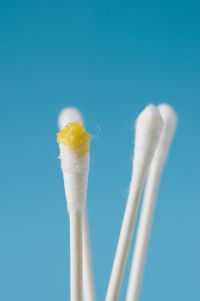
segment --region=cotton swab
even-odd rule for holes
[[[90,247],[89,231],[88,227],[87,210],[85,206],[85,209],[83,213],[83,236],[82,240],[83,256],[83,290],[84,300],[87,301],[95,301],[95,292],[92,267],[92,263]],[[80,122],[84,125],[82,114],[76,108],[70,107],[62,110],[60,114],[59,113],[58,123],[60,130],[64,128],[68,123],[73,122]]]
[[[84,124],[82,115],[78,109],[74,107],[69,107],[62,109],[58,117],[58,125],[60,130],[62,130],[68,123],[75,122],[82,122],[80,123]]]
[[[159,112],[157,108],[152,105],[148,105],[144,110],[139,116],[136,123],[135,145],[134,150],[133,168],[132,177],[130,185],[130,189],[121,230],[113,266],[109,284],[105,301],[117,301],[119,294],[123,276],[128,254],[133,231],[134,226],[136,218],[138,206],[140,199],[143,186],[147,171],[153,156],[155,148],[156,148],[162,127],[162,120]]]
[[[139,298],[140,290],[142,279],[149,239],[152,221],[153,219],[155,205],[158,188],[162,170],[165,163],[172,139],[175,131],[177,120],[176,114],[170,106],[166,104],[161,104],[158,108],[160,112],[161,116],[163,120],[163,127],[160,140],[156,150],[149,170],[147,182],[145,190],[144,196],[136,239],[129,281],[127,293],[126,301],[137,301]]]
[[[83,129],[81,122],[72,122],[67,124],[67,126],[57,134],[57,140],[59,144],[60,150],[61,166],[63,173],[65,190],[67,202],[67,206],[70,217],[70,266],[71,292],[70,290],[71,301],[82,301],[82,238],[83,226],[82,217],[86,202],[87,186],[88,182],[89,164],[90,158],[89,154],[90,144],[90,134]]]

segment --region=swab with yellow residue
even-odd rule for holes
[[[70,217],[70,281],[71,279],[70,288],[70,301],[82,301],[82,251],[83,213],[86,204],[86,200],[88,179],[90,155],[89,156],[90,144],[90,134],[86,132],[81,123],[82,122],[72,122],[67,124],[65,128],[60,131],[57,135],[57,141],[59,144],[60,152],[61,166],[63,173],[65,191],[67,202],[67,206]]]
[[[82,239],[83,259],[82,257],[83,265],[83,290],[84,300],[87,301],[95,301],[96,297],[95,296],[95,290],[93,273],[92,264],[92,260],[90,246],[90,242],[89,231],[87,213],[87,208],[86,205],[83,211],[83,231],[82,235],[83,235]],[[58,122],[58,123],[60,130],[64,129],[67,124],[73,122],[81,122],[82,125],[83,123],[83,119],[82,115],[78,109],[72,107],[68,107],[68,108],[63,109],[59,115]],[[74,146],[75,141],[71,141]]]

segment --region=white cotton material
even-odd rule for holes
[[[67,202],[67,207],[69,212],[79,210],[84,210],[86,203],[87,189],[89,169],[89,165],[90,157],[89,153],[86,153],[83,157],[79,157],[72,151],[68,149],[68,147],[62,144],[58,144],[60,145],[60,152],[61,166],[63,173],[65,191]]]
[[[163,124],[161,116],[157,107],[153,105],[148,105],[141,113],[138,118],[136,122],[135,146],[134,152],[133,165],[133,176],[135,183],[140,182],[141,177],[143,173],[149,166],[159,139]]]
[[[166,104],[162,104],[158,106],[158,108],[160,113],[163,120],[163,127],[160,139],[151,163],[148,175],[144,196],[138,228],[135,245],[131,268],[128,286],[126,301],[138,301],[139,299],[140,292],[145,262],[149,239],[156,201],[157,194],[161,175],[164,163],[165,163],[170,146],[175,130],[177,122],[177,116],[172,107]]]
[[[166,104],[160,104],[158,107],[161,116],[163,120],[163,128],[158,146],[154,155],[153,159],[152,164],[156,164],[160,166],[161,170],[162,169],[167,157],[171,142],[176,128],[177,122],[177,117],[176,113],[170,105]]]
[[[83,126],[83,118],[81,112],[77,109],[73,107],[67,107],[69,108],[64,108],[60,113],[58,119],[58,125],[60,130],[62,130],[68,123],[73,122],[81,122]]]

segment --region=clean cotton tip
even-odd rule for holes
[[[161,134],[161,135],[158,146],[155,152],[154,158],[155,158],[152,163],[152,164],[156,165],[160,165],[160,170],[166,159],[170,146],[176,127],[177,123],[177,117],[176,113],[170,105],[166,104],[162,104],[158,106],[158,109],[163,120],[163,128]]]
[[[158,106],[159,111],[164,122],[163,127],[163,132],[166,128],[167,130],[167,132],[169,140],[170,140],[173,135],[176,128],[177,122],[177,115],[173,108],[169,105],[164,103]]]
[[[67,107],[69,108],[64,108],[60,113],[58,119],[58,125],[60,130],[62,130],[68,123],[75,122],[81,122],[83,125],[83,118],[81,112],[77,109],[73,107]]]
[[[133,163],[134,167],[133,172],[136,173],[136,172],[140,174],[142,170],[144,173],[144,167],[148,168],[153,156],[154,152],[159,140],[163,124],[161,116],[159,111],[157,107],[153,105],[148,105],[141,113],[138,118],[136,122],[135,146],[134,155],[134,159]],[[145,171],[146,173],[146,168]]]

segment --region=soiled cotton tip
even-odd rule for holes
[[[148,105],[141,113],[138,118],[136,123],[135,145],[133,167],[134,165],[133,172],[138,173],[143,170],[144,172],[144,167],[148,167],[151,161],[156,147],[159,140],[163,124],[161,116],[159,111],[157,107],[153,105]]]
[[[58,125],[60,130],[62,130],[68,123],[73,122],[81,122],[83,125],[83,118],[81,112],[77,109],[73,107],[67,107],[69,108],[64,108],[60,113],[58,119]]]
[[[86,200],[87,186],[88,180],[89,166],[90,134],[85,130],[80,122],[71,122],[66,125],[57,135],[57,142],[59,143],[60,151],[61,166],[63,173],[67,205],[69,212],[76,210],[83,210],[85,206]]]
[[[66,147],[69,151],[73,152],[79,157],[81,157],[85,155],[90,149],[90,135],[83,127],[81,123],[82,122],[69,122],[65,127],[65,128],[60,131],[57,135],[57,141],[61,146]]]

